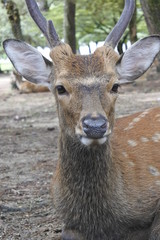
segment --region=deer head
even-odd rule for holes
[[[61,132],[78,139],[82,144],[87,145],[95,144],[98,145],[105,142],[112,131],[114,122],[114,114],[115,102],[117,98],[119,85],[127,82],[131,82],[139,77],[149,68],[160,49],[160,36],[156,35],[147,37],[138,41],[121,56],[116,53],[114,49],[127,26],[131,18],[134,11],[134,0],[125,0],[125,7],[119,21],[106,39],[103,47],[97,48],[93,54],[86,56],[77,55],[73,54],[70,46],[61,42],[56,32],[52,21],[47,22],[40,12],[35,1],[31,0],[25,0],[32,17],[47,39],[51,48],[50,55],[52,62],[43,57],[35,48],[21,41],[11,39],[4,41],[3,45],[6,52],[11,61],[18,72],[29,81],[36,84],[47,86],[54,94],[56,99],[59,119]]]

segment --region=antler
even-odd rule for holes
[[[30,14],[33,19],[44,35],[48,41],[51,48],[56,46],[62,44],[62,43],[59,38],[58,34],[57,34],[54,26],[52,21],[51,20],[47,21],[43,15],[41,13],[35,0],[25,0]]]
[[[131,19],[134,12],[135,6],[135,0],[125,0],[125,6],[122,13],[120,18],[119,20],[113,29],[107,37],[104,44],[105,46],[108,42],[109,43],[111,44],[113,48],[115,48],[128,25]]]

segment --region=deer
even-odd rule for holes
[[[25,0],[31,16],[46,38],[51,48],[50,52],[51,62],[42,56],[36,49],[24,42],[12,39],[5,40],[3,44],[6,53],[17,71],[28,81],[38,85],[47,86],[55,97],[59,122],[59,154],[56,171],[52,184],[54,203],[58,214],[63,224],[62,240],[160,240],[160,107],[148,109],[119,119],[115,119],[115,108],[119,86],[126,83],[132,83],[149,68],[160,50],[160,35],[152,35],[139,40],[135,43],[121,56],[114,50],[132,17],[136,1],[126,0],[124,8],[118,22],[106,38],[103,46],[98,48],[91,55],[79,55],[73,53],[70,46],[60,40],[52,21],[47,21],[42,14],[34,0]]]
[[[18,89],[20,94],[26,93],[26,94],[30,93],[34,93],[47,92],[49,91],[48,87],[39,85],[36,85],[32,83],[27,81],[18,73],[14,70],[13,71],[11,75],[12,82],[12,86],[13,84],[17,90]]]

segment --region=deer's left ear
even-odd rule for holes
[[[136,79],[145,73],[149,67],[150,67],[159,51],[160,51],[160,36],[158,35],[154,35],[145,38],[138,41],[129,48],[120,59],[117,63],[116,68],[121,85],[122,84],[128,82],[130,82]]]
[[[28,44],[18,40],[8,39],[3,42],[3,46],[7,55],[11,61],[16,70],[27,80],[31,82],[39,85],[46,86],[50,89],[51,88],[50,83],[49,76],[51,72],[52,66],[52,62],[51,62],[47,59],[41,55],[41,53],[34,48]]]

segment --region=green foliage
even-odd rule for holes
[[[11,71],[13,68],[13,64],[12,66],[11,62],[0,62],[0,70],[4,72]]]
[[[113,27],[119,18],[123,8],[124,0],[76,0],[76,35],[78,46],[84,43],[88,45],[90,41],[98,42],[99,41],[104,41],[107,35]],[[31,44],[35,46],[41,45],[42,47],[48,45],[45,39],[31,18],[29,14],[26,6],[22,0],[14,0],[17,5],[20,13],[21,21],[21,26],[25,40]],[[49,10],[43,12],[46,18],[53,20],[56,30],[62,40],[63,38],[63,16],[64,0],[46,0]],[[1,1],[0,4],[0,13],[1,17],[0,26],[0,42],[8,38],[13,38],[11,27],[8,20],[6,10]],[[143,15],[142,11],[140,7],[140,3],[138,1],[137,6],[138,15],[137,19],[138,37],[142,37],[147,34],[147,30],[144,19],[142,16]],[[0,46],[0,53],[3,58],[4,53],[2,50],[2,46]],[[39,3],[43,3],[45,0],[38,0]]]
[[[88,44],[91,40],[95,42],[102,41],[104,41],[106,37],[112,29],[118,20],[122,12],[124,5],[124,1],[122,0],[77,0],[77,6],[76,21],[77,31],[76,35],[80,45],[83,43]],[[143,15],[143,13],[141,9],[139,1],[137,3],[137,12],[138,10],[137,17],[137,21],[138,37],[143,37],[147,34],[147,30]],[[130,34],[125,33],[123,41],[127,42],[129,35]],[[129,30],[127,28],[126,32]]]
[[[42,46],[42,47],[47,45],[46,39],[45,39],[43,35],[39,29],[33,21],[29,14],[26,6],[23,1],[19,0],[12,0],[15,1],[19,10],[21,21],[21,26],[23,34],[25,41],[33,45],[34,46],[38,46],[38,45]],[[63,37],[63,1],[54,1],[54,5],[52,0],[48,0],[49,11],[47,12],[43,12],[44,16],[48,19],[52,19],[54,23],[58,33],[61,38]],[[0,42],[2,43],[5,39],[10,38],[14,38],[8,18],[6,10],[3,3],[1,1],[0,3],[0,15],[4,17],[1,18],[0,25]],[[1,57],[5,57],[6,56],[4,52],[1,43],[0,47],[0,51]],[[41,1],[43,0],[39,0],[39,2]]]
[[[79,40],[80,44],[84,42],[88,44],[91,40],[96,42],[100,41],[104,41],[107,35],[110,31],[118,18],[119,14],[117,6],[119,5],[118,1],[113,2],[105,0],[94,1],[88,0],[77,0],[77,37]]]
[[[64,6],[64,2],[62,0],[60,1],[54,1],[54,5],[53,2],[50,6],[50,8],[48,12],[44,13],[44,15],[49,21],[49,19],[53,21],[55,27],[58,34],[61,39],[63,39],[63,20]]]
[[[10,38],[12,37],[11,28],[10,24],[9,23],[6,15],[5,10],[2,3],[0,1],[0,16],[3,16],[1,17],[0,26],[0,43],[2,43],[4,39],[5,40],[6,38]],[[2,45],[0,45],[0,53],[2,57],[5,56],[5,55],[2,49]]]

